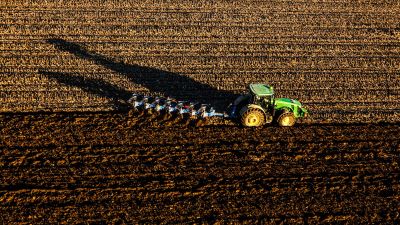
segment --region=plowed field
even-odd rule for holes
[[[151,223],[170,222],[174,223],[189,222],[201,223],[223,221],[277,223],[330,223],[335,222],[376,223],[400,221],[400,178],[399,169],[400,155],[399,124],[362,125],[339,125],[303,124],[293,128],[266,127],[262,129],[247,129],[233,125],[209,123],[200,127],[183,125],[178,122],[168,125],[157,126],[124,113],[108,114],[91,114],[2,115],[1,119],[0,148],[1,175],[0,184],[1,219],[5,222],[43,222],[54,223],[58,222]]]

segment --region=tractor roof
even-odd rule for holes
[[[249,86],[252,93],[253,93],[258,96],[269,96],[274,94],[273,89],[271,86],[264,84],[250,84]]]

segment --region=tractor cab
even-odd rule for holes
[[[273,87],[265,84],[250,84],[249,87],[249,92],[251,96],[250,103],[253,104],[258,105],[267,110],[271,109],[272,104],[273,106],[274,98],[274,94]]]

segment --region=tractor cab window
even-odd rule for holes
[[[269,107],[272,103],[272,96],[267,96],[263,97],[261,104],[263,108],[269,108]]]
[[[253,95],[252,98],[252,104],[260,104],[261,98],[259,96],[255,95]]]

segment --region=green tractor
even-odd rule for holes
[[[308,112],[301,104],[299,101],[287,98],[274,98],[274,94],[273,87],[265,84],[249,84],[249,93],[239,96],[228,109],[229,117],[234,118],[239,120],[243,126],[261,126],[265,124],[275,122],[281,126],[293,126],[296,122],[297,119],[304,118],[307,116]]]

